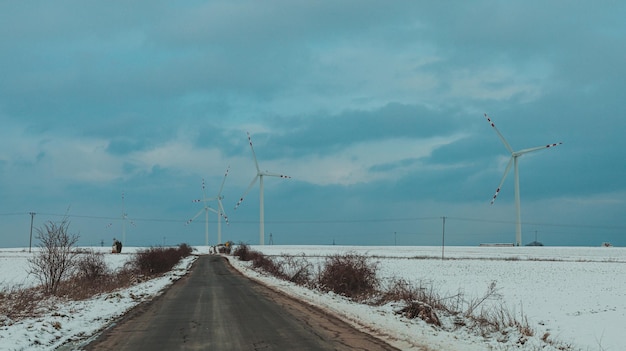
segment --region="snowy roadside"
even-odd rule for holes
[[[20,351],[25,350],[39,351],[50,350],[77,350],[100,332],[141,302],[150,300],[162,293],[164,289],[186,274],[198,256],[192,255],[181,260],[173,270],[160,277],[149,280],[128,288],[110,293],[99,295],[91,299],[77,302],[58,300],[47,305],[41,315],[35,318],[29,318],[16,321],[5,320],[0,326],[0,350]]]
[[[540,331],[530,336],[522,335],[514,326],[498,332],[487,335],[470,330],[462,325],[471,325],[464,320],[459,323],[458,317],[446,316],[438,316],[446,328],[433,327],[420,319],[409,319],[394,313],[402,307],[398,304],[388,304],[381,306],[370,306],[353,302],[339,295],[311,290],[257,271],[251,268],[251,263],[239,261],[236,257],[228,257],[231,265],[245,275],[302,301],[319,307],[330,312],[358,329],[376,336],[394,346],[404,350],[419,350],[482,351],[527,350],[531,351],[540,350],[547,351],[570,350],[596,350],[596,348],[578,348],[567,340],[553,344],[547,343],[542,339],[546,334]],[[604,350],[601,345],[597,350]]]
[[[295,298],[323,309],[331,313],[360,330],[375,336],[402,350],[415,350],[484,351],[486,347],[484,340],[463,332],[455,333],[449,333],[433,327],[418,319],[412,320],[397,316],[393,310],[399,307],[392,304],[376,307],[357,303],[336,294],[314,291],[274,277],[259,272],[251,268],[251,263],[240,261],[235,257],[227,256],[232,266],[243,274],[266,285],[277,289]],[[489,350],[498,350],[497,348],[486,348]]]
[[[226,256],[233,267],[243,274],[259,282],[278,290],[304,302],[321,308],[335,315],[359,330],[373,335],[402,350],[449,350],[484,351],[486,347],[484,340],[465,333],[449,333],[431,326],[420,320],[411,320],[397,316],[393,311],[399,307],[392,304],[375,307],[357,303],[346,298],[332,293],[323,293],[311,290],[277,278],[259,272],[251,268],[251,263],[239,261],[236,257]],[[499,350],[495,348],[486,348],[490,350]]]

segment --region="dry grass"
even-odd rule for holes
[[[0,325],[15,320],[27,317],[34,315],[38,307],[39,303],[44,296],[42,289],[38,288],[33,288],[23,289],[17,286],[15,287],[11,287],[0,291]],[[3,322],[2,317],[8,318]]]
[[[266,257],[262,253],[251,250],[247,245],[241,244],[234,250],[233,255],[244,261],[252,261],[255,268],[277,277],[327,292],[331,291],[356,301],[377,305],[400,302],[403,306],[395,312],[407,318],[419,318],[433,325],[450,330],[465,328],[481,336],[492,336],[504,343],[514,330],[519,337],[518,344],[524,344],[528,338],[534,336],[535,332],[524,315],[514,314],[505,304],[495,305],[491,302],[502,299],[495,281],[490,283],[482,296],[469,298],[461,291],[451,296],[445,296],[430,282],[419,281],[417,286],[404,279],[393,279],[383,285],[377,276],[377,265],[371,262],[371,257],[353,254],[338,255],[327,257],[323,265],[318,266],[314,275],[314,267],[305,256],[294,256]],[[452,325],[444,326],[438,314],[452,317]],[[555,341],[549,339],[549,334],[545,334],[542,339],[547,344],[555,346]],[[568,345],[560,345],[558,349],[571,350]]]
[[[153,248],[136,253],[122,268],[114,271],[107,267],[104,255],[90,251],[81,251],[71,268],[73,274],[57,284],[54,296],[48,295],[48,288],[43,285],[25,289],[18,286],[4,289],[0,293],[0,325],[5,325],[24,318],[37,317],[51,301],[57,298],[73,301],[78,301],[88,299],[96,295],[108,293],[131,286],[151,277],[169,271],[182,258],[191,254],[192,250],[188,245],[183,244],[176,248]]]

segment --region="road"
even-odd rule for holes
[[[225,258],[218,256],[200,256],[189,274],[175,283],[163,294],[151,302],[139,306],[113,327],[108,330],[82,349],[92,351],[101,350],[132,351],[151,350],[316,350],[398,350],[368,334],[358,331],[347,324],[322,310],[291,298],[246,278],[229,265]]]

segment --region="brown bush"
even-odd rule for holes
[[[138,251],[130,262],[133,269],[139,273],[150,276],[161,274],[169,271],[179,262],[181,258],[188,256],[190,253],[186,244],[182,244],[177,248],[172,248],[154,247],[149,249]]]
[[[331,291],[337,294],[355,299],[361,299],[370,297],[376,293],[379,284],[376,275],[377,269],[377,265],[370,262],[366,256],[354,254],[348,254],[344,255],[335,255],[327,258],[325,264],[318,277],[318,287],[324,291]]]
[[[239,243],[235,249],[233,251],[233,256],[237,257],[240,261],[249,261],[251,260],[251,256],[250,254],[252,250],[250,249],[249,245],[248,245],[244,243]]]
[[[97,253],[92,250],[83,252],[77,259],[76,264],[76,275],[83,278],[87,280],[94,280],[109,273],[108,270],[109,270],[104,259],[104,255],[101,253]]]
[[[253,268],[257,268],[262,270],[268,273],[273,276],[286,280],[288,277],[283,273],[282,269],[282,265],[276,262],[270,258],[257,251],[251,251],[250,254]]]
[[[178,250],[182,258],[187,257],[191,255],[193,251],[193,248],[187,244],[185,243],[181,243],[183,244],[179,244]]]

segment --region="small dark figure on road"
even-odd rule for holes
[[[113,242],[113,247],[112,252],[115,253],[121,253],[122,249],[122,243],[116,239],[114,237]]]

